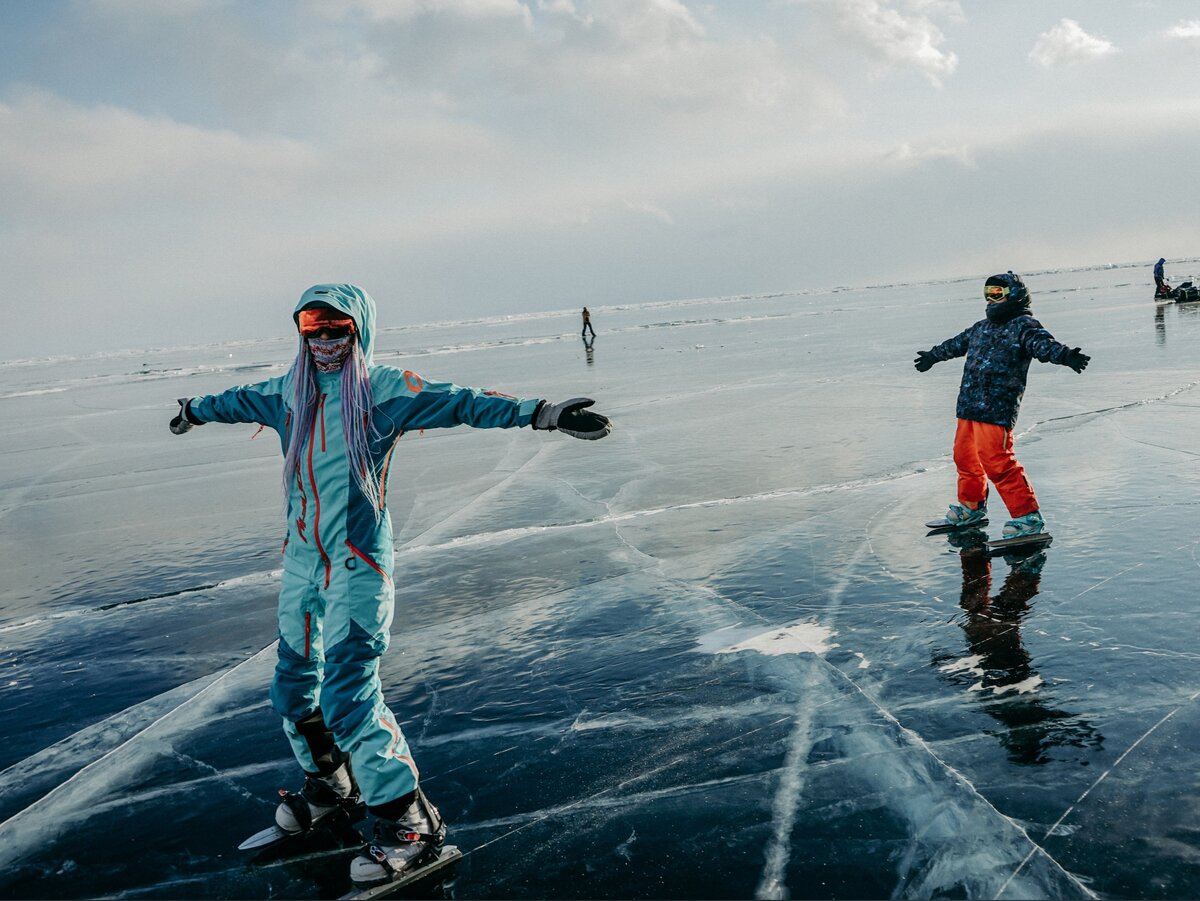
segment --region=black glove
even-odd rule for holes
[[[179,403],[180,407],[179,413],[170,421],[169,426],[171,432],[176,435],[183,435],[195,425],[203,424],[195,419],[193,414],[189,411],[190,398],[179,398],[177,402]]]
[[[917,356],[914,360],[914,365],[918,372],[925,372],[932,368],[934,364],[938,362],[933,353],[929,351],[918,351]]]
[[[611,432],[612,424],[608,417],[584,409],[596,403],[592,398],[578,397],[555,404],[542,400],[535,410],[531,424],[532,428],[544,430],[557,430],[580,439],[593,440],[603,438]]]
[[[1091,359],[1089,355],[1082,353],[1081,348],[1077,347],[1070,350],[1063,360],[1063,364],[1071,368],[1077,373],[1081,373],[1088,365]]]

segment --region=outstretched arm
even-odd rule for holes
[[[914,367],[921,372],[928,371],[935,363],[966,355],[969,344],[969,328],[958,335],[943,342],[927,351],[918,351],[917,356],[914,360]]]
[[[232,388],[219,394],[188,398],[179,398],[180,411],[170,422],[171,432],[181,436],[193,426],[211,422],[238,423],[257,423],[273,428],[282,433],[285,426],[287,413],[283,392],[283,377],[256,384]]]
[[[611,423],[607,418],[585,409],[595,403],[589,398],[576,398],[556,404],[544,400],[515,398],[499,392],[458,386],[451,383],[427,381],[411,371],[394,370],[379,376],[380,392],[393,395],[379,404],[380,412],[390,419],[395,428],[406,430],[418,428],[442,428],[465,424],[478,428],[507,428],[528,426],[541,430],[560,430],[575,437],[593,439],[604,437],[611,431]]]
[[[1090,356],[1083,353],[1080,347],[1071,348],[1059,342],[1040,324],[1033,324],[1021,336],[1022,347],[1034,358],[1044,362],[1067,366],[1077,373],[1081,373],[1087,366],[1090,361]]]

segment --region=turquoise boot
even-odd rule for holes
[[[1036,535],[1042,533],[1046,527],[1039,510],[1026,515],[1009,521],[1003,526],[1003,538],[1008,539]]]

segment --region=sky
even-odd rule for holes
[[[863,285],[1197,255],[1200,172],[1200,9],[1192,0],[1109,3],[1081,0],[410,0],[0,0],[0,266],[10,327],[0,331],[0,360],[218,342],[286,335],[294,302],[311,283],[348,280],[369,290],[383,326],[625,303]]]

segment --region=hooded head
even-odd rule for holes
[[[986,315],[990,321],[1002,323],[1030,311],[1031,297],[1021,278],[1011,271],[991,276],[985,282],[984,292],[987,303]]]
[[[301,452],[311,435],[319,393],[316,382],[318,369],[327,373],[340,370],[341,414],[348,466],[363,495],[370,501],[378,518],[382,511],[379,479],[369,462],[369,435],[374,431],[371,416],[373,401],[368,367],[372,360],[376,310],[374,300],[362,288],[347,284],[320,284],[305,291],[292,314],[299,330],[301,311],[322,307],[333,312],[334,318],[350,318],[355,329],[342,339],[325,340],[300,336],[298,353],[292,367],[292,424],[284,468],[285,497],[292,480],[300,470]]]
[[[985,296],[988,288],[998,287],[1008,289],[1003,299],[1021,300],[1028,297],[1028,291],[1021,278],[1010,270],[1006,273],[989,276],[985,282]]]
[[[295,307],[293,317],[298,326],[300,312],[306,308],[323,306],[343,313],[355,322],[356,331],[366,364],[370,365],[372,361],[376,311],[375,303],[369,294],[357,286],[348,284],[318,284],[306,290]]]

